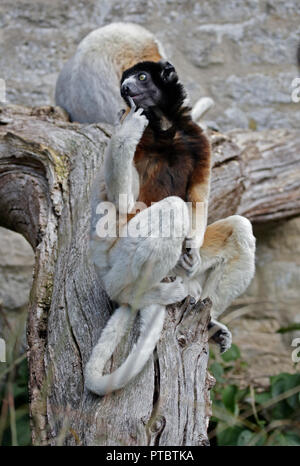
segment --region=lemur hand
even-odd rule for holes
[[[201,261],[199,250],[199,248],[191,248],[186,250],[181,256],[179,260],[179,265],[186,270],[188,276],[192,276],[198,269],[200,267]]]
[[[131,107],[130,111],[124,120],[121,126],[121,132],[125,132],[127,136],[132,137],[138,140],[140,139],[143,133],[149,122],[145,115],[143,115],[143,108],[137,108],[132,98],[128,97]]]
[[[136,144],[139,142],[145,130],[145,129],[149,122],[143,113],[143,109],[139,108],[137,109],[135,104],[131,98],[132,102],[130,112],[126,116],[121,124],[117,127],[117,138],[122,140],[122,144],[127,143],[131,143],[132,141]],[[134,154],[135,149],[132,153]]]

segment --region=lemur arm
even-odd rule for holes
[[[208,179],[202,184],[197,184],[192,186],[188,194],[188,201],[191,202],[191,213],[190,230],[186,240],[187,246],[192,249],[200,249],[203,243],[205,233],[207,225],[208,203],[209,194],[210,188],[210,179]]]
[[[110,141],[105,159],[104,174],[108,200],[114,203],[118,210],[124,214],[131,211],[139,194],[139,179],[138,174],[133,164],[133,160],[137,145],[140,140],[148,121],[142,113],[142,109],[135,110],[136,108],[133,103],[132,108],[122,123],[115,128],[115,132]]]
[[[199,158],[198,158],[192,175],[189,181],[189,184],[187,192],[187,201],[190,207],[190,225],[189,232],[186,238],[185,245],[189,252],[183,254],[181,258],[181,264],[187,271],[190,274],[194,273],[198,268],[200,263],[200,253],[199,251],[203,243],[207,224],[208,206],[208,202],[210,190],[211,170],[211,150],[209,142],[206,137],[202,134],[201,143],[199,149]]]

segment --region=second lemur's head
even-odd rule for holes
[[[130,101],[129,96],[133,100],[135,105],[144,109],[146,114],[153,113],[157,108],[161,112],[168,118],[172,119],[183,104],[186,94],[183,87],[178,80],[178,76],[173,65],[165,61],[155,62],[145,61],[139,63],[128,69],[123,74],[121,80],[121,95],[130,107]]]

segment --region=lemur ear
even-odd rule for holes
[[[162,67],[161,76],[162,80],[166,83],[170,83],[175,82],[178,80],[178,76],[174,67],[172,64],[166,61],[162,61],[160,62]]]

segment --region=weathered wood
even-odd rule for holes
[[[236,130],[229,132],[225,135],[218,133],[212,133],[211,138],[213,149],[214,160],[209,211],[209,222],[236,213],[243,215],[253,222],[263,222],[285,218],[300,214],[300,131],[284,129],[275,129],[258,132],[242,130]]]
[[[100,166],[112,128],[104,125],[81,125],[69,123],[62,111],[50,107],[37,109],[10,106],[1,110],[0,117],[0,224],[23,234],[35,249],[36,261],[29,313],[28,332],[32,425],[34,444],[143,445],[188,445],[207,444],[206,429],[210,411],[209,390],[213,381],[207,373],[208,348],[206,327],[209,316],[209,303],[202,303],[202,310],[191,309],[187,301],[182,307],[169,307],[163,333],[155,353],[143,372],[125,389],[100,399],[84,389],[83,368],[111,311],[110,304],[97,279],[88,258],[89,201],[90,187],[96,168]],[[276,130],[258,133],[238,131],[225,135],[212,132],[214,162],[210,210],[210,221],[238,212],[247,215],[252,221],[261,221],[293,215],[300,212],[300,185],[300,136],[295,131]],[[109,371],[118,366],[136,337],[136,327],[119,348],[108,366]]]

